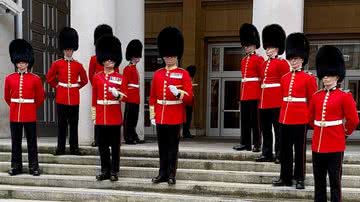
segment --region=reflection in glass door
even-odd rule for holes
[[[240,47],[240,44],[234,43],[230,44],[218,44],[210,45],[208,51],[208,81],[207,118],[207,136],[227,136],[240,137],[240,107],[239,105],[241,76],[240,69],[240,61],[245,54],[243,48]]]

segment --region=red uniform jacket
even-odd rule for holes
[[[260,72],[261,82],[261,94],[259,107],[260,109],[275,108],[280,108],[283,98],[281,92],[280,85],[280,81],[281,77],[290,71],[290,67],[287,61],[283,59],[275,58],[271,58],[273,59],[269,59],[262,64]]]
[[[89,70],[88,77],[90,81],[91,85],[92,84],[92,80],[94,75],[100,72],[104,71],[104,67],[102,65],[97,62],[96,55],[93,55],[90,60],[89,65]],[[119,68],[117,67],[113,69],[116,71],[114,72],[119,72]]]
[[[43,104],[44,100],[44,89],[40,77],[30,72],[27,72],[22,74],[18,73],[13,73],[7,76],[5,80],[4,97],[5,101],[10,107],[10,122],[35,122],[37,119],[36,114],[36,110]]]
[[[351,93],[345,92],[337,88],[334,88],[330,90],[320,90],[313,95],[310,104],[309,113],[310,125],[314,128],[312,140],[312,151],[321,153],[342,152],[345,150],[345,135],[349,136],[356,128],[359,122],[359,120],[356,105]]]
[[[260,86],[260,68],[264,61],[263,57],[258,55],[254,53],[249,55],[242,59],[241,64],[242,81],[241,86],[241,93],[240,100],[259,100],[260,98],[261,91]]]
[[[80,101],[79,89],[80,89],[88,83],[88,78],[87,80],[86,72],[82,65],[78,62],[74,60],[70,61],[66,61],[65,59],[60,59],[54,62],[53,62],[46,76],[47,81],[50,85],[52,87],[56,89],[56,103],[66,105],[79,105]]]
[[[193,98],[192,85],[191,79],[187,71],[181,68],[177,68],[170,70],[165,69],[167,68],[161,68],[155,72],[152,80],[149,103],[150,107],[154,107],[156,124],[164,124],[175,125],[184,123],[186,119],[185,105],[191,104]],[[177,98],[173,95],[168,87],[169,85],[173,85],[182,91],[180,98]]]
[[[308,124],[309,120],[309,115],[308,111],[309,103],[313,94],[316,92],[317,88],[316,78],[312,75],[301,70],[287,73],[281,79],[281,88],[283,99],[280,112],[279,122],[283,124]]]
[[[125,98],[127,95],[127,82],[125,78],[120,73],[114,72],[107,74],[104,72],[100,72],[93,77],[93,83],[92,81],[93,86],[92,91],[92,106],[96,108],[96,118],[95,125],[122,125],[122,118],[121,105],[120,101],[115,98],[109,90],[109,87],[115,87]]]
[[[127,66],[126,66],[123,71],[123,75],[126,79],[128,83],[128,96],[125,101],[129,103],[140,104],[140,100],[139,83],[139,74],[137,68],[136,70],[136,65],[131,64]]]

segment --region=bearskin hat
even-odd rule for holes
[[[129,61],[133,58],[135,57],[137,58],[141,58],[142,56],[142,52],[143,46],[140,40],[136,39],[130,41],[126,49],[126,60]]]
[[[95,29],[94,34],[94,46],[96,43],[96,41],[104,35],[113,35],[113,32],[112,27],[106,24],[100,24],[102,25],[98,25]]]
[[[98,39],[96,43],[96,57],[99,64],[103,65],[104,61],[111,60],[115,62],[115,66],[113,67],[118,67],[120,64],[122,60],[122,54],[121,43],[119,39],[117,37],[109,35],[105,35]]]
[[[286,36],[285,32],[281,26],[277,24],[266,25],[262,32],[262,36],[263,48],[266,49],[270,47],[278,48],[279,50],[278,54],[280,55],[284,53],[285,46],[285,42]]]
[[[180,60],[183,54],[184,46],[184,41],[182,33],[176,28],[174,27],[165,27],[159,34],[157,40],[157,44],[160,56],[162,57],[169,56],[177,56],[179,61]]]
[[[65,27],[60,31],[59,38],[59,47],[61,51],[62,51],[66,49],[71,49],[75,51],[78,50],[79,43],[79,39],[77,31],[73,28],[69,27]]]
[[[340,83],[344,79],[346,70],[345,69],[345,64],[342,52],[337,48],[333,46],[329,45],[325,45],[320,48],[316,56],[316,65],[317,75],[319,79],[321,79],[326,76],[339,76],[339,78],[338,82]]]
[[[240,28],[239,32],[240,36],[240,41],[242,46],[256,45],[256,49],[258,49],[260,46],[260,39],[259,34],[257,28],[253,25],[248,23],[244,23]]]
[[[309,53],[309,42],[305,35],[302,33],[293,33],[289,35],[286,40],[286,58],[289,59],[296,57],[299,57],[303,59],[304,60],[303,65],[306,65],[308,61]]]
[[[9,46],[9,52],[11,60],[11,62],[15,65],[20,62],[27,62],[28,64],[28,70],[29,68],[30,70],[34,63],[34,56],[33,49],[30,43],[23,39],[16,39],[12,41]]]
[[[195,65],[191,65],[186,68],[186,69],[188,72],[191,78],[193,78],[195,76],[196,70],[196,66]]]

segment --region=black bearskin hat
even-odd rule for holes
[[[184,41],[182,33],[176,28],[174,27],[165,27],[159,34],[157,40],[157,44],[160,56],[162,57],[171,56],[177,56],[179,61],[180,60],[183,54],[184,46]]]
[[[102,37],[96,42],[96,57],[99,64],[103,65],[104,61],[111,60],[115,62],[115,66],[113,67],[118,67],[120,64],[122,60],[122,54],[121,43],[117,37],[109,35],[106,35]]]
[[[263,48],[266,49],[270,47],[278,48],[279,50],[278,54],[280,55],[284,53],[285,43],[286,36],[285,32],[281,26],[277,24],[266,25],[262,32],[262,36]]]
[[[299,57],[303,59],[304,60],[303,65],[306,65],[308,61],[309,53],[309,44],[308,40],[304,34],[302,33],[293,33],[289,35],[286,40],[286,58],[289,59],[296,57]]]
[[[337,48],[333,46],[329,45],[325,45],[320,48],[316,56],[316,65],[317,75],[319,79],[321,79],[326,76],[339,76],[339,78],[338,83],[342,82],[345,76],[345,64],[342,52]]]
[[[142,52],[143,46],[140,40],[136,39],[130,41],[126,49],[126,60],[129,61],[133,58],[135,57],[137,58],[141,58],[142,56]]]
[[[98,25],[95,29],[94,34],[94,45],[96,45],[96,41],[104,35],[113,35],[113,32],[112,27],[106,24],[100,24],[102,25]]]
[[[12,41],[9,46],[9,52],[11,60],[12,63],[16,66],[17,63],[22,62],[27,62],[28,64],[28,70],[29,68],[30,70],[34,63],[34,56],[33,49],[30,43],[23,39],[16,39]]]
[[[59,47],[61,51],[62,51],[66,49],[71,49],[75,51],[78,50],[79,43],[79,39],[77,31],[73,28],[69,27],[65,27],[60,31],[59,38]]]
[[[239,32],[240,36],[240,41],[242,46],[256,45],[256,49],[258,49],[260,46],[260,39],[259,34],[257,28],[253,25],[248,23],[244,23],[240,28]]]
[[[188,72],[191,78],[194,78],[196,71],[196,66],[195,65],[191,65],[186,68],[186,69]]]

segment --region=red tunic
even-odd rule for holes
[[[93,86],[92,91],[92,106],[96,108],[96,118],[95,125],[122,125],[122,120],[121,105],[120,101],[115,98],[109,90],[109,87],[115,87],[119,91],[122,96],[127,96],[127,82],[125,78],[120,73],[114,72],[107,74],[104,72],[100,72],[93,77],[93,83],[92,81]]]
[[[280,112],[279,122],[283,124],[308,124],[309,120],[308,118],[309,116],[308,108],[312,95],[317,91],[317,85],[315,76],[300,70],[301,71],[293,71],[286,74],[281,78],[281,87],[282,95],[283,99]]]
[[[126,79],[128,82],[128,96],[125,101],[129,103],[140,104],[140,100],[139,83],[139,75],[136,65],[131,64],[127,66],[126,66],[123,71],[123,75]]]
[[[54,62],[53,62],[46,76],[47,81],[50,85],[52,87],[56,89],[56,103],[66,105],[79,105],[80,101],[79,89],[80,89],[88,83],[88,81],[85,70],[81,64],[75,60],[67,61],[64,59],[60,59]]]
[[[34,122],[37,120],[36,111],[44,102],[44,89],[40,77],[32,73],[27,72],[22,74],[18,73],[13,73],[9,75],[5,78],[4,97],[5,101],[10,107],[10,122]]]
[[[152,80],[149,103],[150,107],[154,106],[155,110],[155,116],[156,124],[164,124],[175,125],[184,123],[186,119],[185,105],[191,104],[193,99],[192,84],[191,79],[187,71],[181,68],[177,68],[170,70],[165,69],[167,68],[161,68],[155,72]],[[176,98],[171,92],[168,86],[173,85],[184,92],[180,98]]]
[[[286,60],[277,58],[272,58],[274,59],[269,59],[262,64],[260,72],[261,82],[261,94],[259,107],[260,109],[275,108],[280,108],[283,98],[281,92],[280,85],[280,81],[281,77],[290,71],[290,66]]]
[[[242,59],[241,64],[242,81],[241,86],[241,92],[240,100],[259,100],[260,98],[261,91],[260,86],[260,68],[262,64],[264,61],[263,57],[258,55],[254,53],[249,55]]]
[[[321,153],[342,152],[345,150],[345,135],[349,136],[356,128],[359,122],[359,120],[356,105],[351,93],[345,92],[337,88],[334,88],[330,90],[320,90],[313,95],[310,104],[309,113],[310,125],[314,128],[312,140],[312,151]]]
[[[104,67],[100,64],[97,62],[96,55],[93,55],[90,60],[89,64],[89,68],[88,77],[90,81],[91,85],[92,84],[92,80],[94,75],[100,72],[104,71]],[[117,67],[113,69],[116,71],[114,72],[119,72],[119,68]]]

